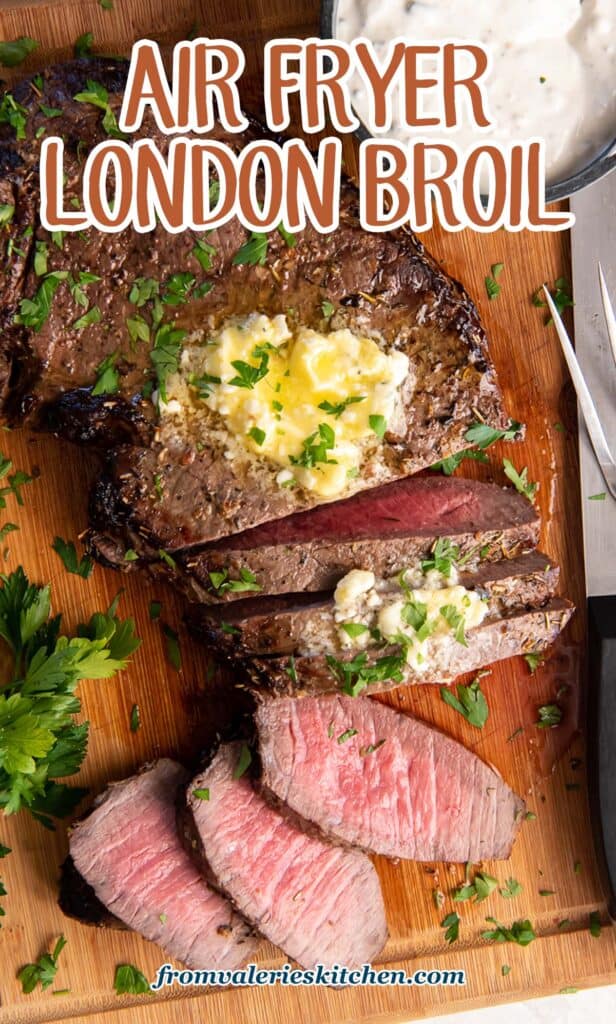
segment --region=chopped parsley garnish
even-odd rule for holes
[[[139,645],[132,620],[118,620],[113,609],[93,614],[88,623],[77,627],[77,635],[71,638],[60,634],[61,615],[50,618],[50,586],[40,587],[31,584],[20,567],[12,575],[0,577],[0,633],[13,664],[6,668],[0,698],[0,806],[8,813],[14,813],[25,807],[43,824],[53,827],[47,815],[63,817],[71,813],[86,791],[54,781],[78,772],[86,752],[88,722],[76,724],[73,717],[82,708],[74,690],[81,679],[107,679],[125,667],[129,657]]]
[[[204,400],[212,394],[214,386],[221,384],[221,377],[205,373],[199,377],[191,373],[188,379],[188,383],[197,390],[199,399]]]
[[[453,900],[457,902],[463,902],[472,900],[478,903],[484,901],[495,891],[498,886],[498,881],[494,877],[482,872],[477,872],[472,881],[468,881],[454,891]]]
[[[126,324],[131,342],[137,342],[139,341],[150,342],[150,326],[144,318],[137,314],[133,316],[126,319]]]
[[[518,493],[522,494],[531,502],[533,502],[538,488],[538,483],[528,481],[528,470],[525,466],[520,473],[517,471],[509,459],[503,458],[503,464],[504,470],[507,477],[514,485]]]
[[[434,471],[441,471],[446,475],[452,475],[459,467],[463,460],[467,459],[487,463],[488,460],[484,450],[499,440],[513,441],[523,425],[511,419],[509,426],[503,430],[494,429],[483,423],[476,423],[471,425],[465,434],[465,439],[477,447],[464,450],[454,454],[434,464],[430,468]]]
[[[353,728],[349,728],[338,735],[337,740],[337,744],[342,744],[346,742],[353,737],[357,735],[358,730]]]
[[[161,602],[155,600],[151,600],[149,607],[149,617],[151,621],[157,621],[160,617],[162,607]]]
[[[48,244],[43,241],[37,241],[35,244],[35,249],[33,265],[36,276],[44,276],[48,271]]]
[[[93,105],[97,107],[103,111],[102,125],[105,131],[109,136],[115,138],[124,139],[127,137],[119,130],[116,116],[109,103],[109,95],[107,89],[99,83],[89,78],[86,83],[86,89],[73,97],[76,101]]]
[[[5,92],[0,105],[0,123],[5,123],[10,125],[15,131],[16,140],[23,140],[26,136],[26,128],[28,112],[26,108],[16,102],[13,96],[10,92]]]
[[[139,308],[158,296],[160,288],[158,281],[152,278],[139,277],[135,279],[131,287],[128,297],[129,301]]]
[[[6,497],[12,495],[16,498],[18,505],[23,506],[23,499],[19,488],[31,482],[33,478],[28,474],[21,470],[17,470],[14,474],[9,475],[13,465],[12,460],[5,458],[0,452],[0,479],[8,478],[8,486],[0,488],[0,509],[4,510],[6,507]],[[11,529],[7,529],[6,532],[11,532]],[[9,527],[13,524],[5,524]],[[14,529],[19,528],[15,526]]]
[[[381,739],[374,744],[370,744],[360,747],[359,752],[360,757],[364,757],[376,752],[378,750],[386,743],[386,739]]]
[[[359,403],[365,400],[366,396],[350,396],[338,403],[332,403],[328,401],[324,401],[318,405],[318,408],[338,419],[350,405]]]
[[[370,428],[380,440],[384,438],[387,428],[387,422],[384,416],[379,414],[369,415],[369,424]]]
[[[94,37],[92,32],[88,31],[77,38],[74,44],[74,56],[77,58],[89,58],[91,54]]]
[[[232,261],[233,265],[264,265],[266,262],[268,247],[268,239],[266,234],[259,232],[251,232],[249,238],[241,247],[235,255]]]
[[[163,549],[159,549],[158,554],[161,559],[167,566],[173,570],[176,570],[177,566],[175,561],[170,554]]]
[[[209,801],[210,797],[210,792],[209,788],[205,787],[206,788],[197,788],[192,790],[192,794],[195,798],[200,800]]]
[[[504,887],[499,890],[501,897],[509,899],[517,897],[523,890],[521,883],[512,877],[507,879]]]
[[[0,42],[0,64],[5,67],[10,68],[16,67],[24,61],[28,55],[38,48],[39,44],[36,40],[25,36],[22,36],[12,41]]]
[[[504,268],[504,263],[497,263],[491,266],[491,274],[485,277],[485,285],[488,298],[492,300],[498,297],[501,291],[501,287],[498,280]]]
[[[113,0],[99,0],[99,4],[104,10],[108,10],[110,11],[114,9],[114,5]]]
[[[542,662],[543,660],[543,655],[539,652],[529,652],[523,655],[523,656],[529,668],[530,673],[533,674]]]
[[[163,401],[167,401],[166,383],[168,376],[177,372],[179,363],[179,357],[182,345],[187,333],[185,329],[175,327],[171,324],[162,324],[156,332],[153,349],[151,350],[150,357],[155,369],[159,394]]]
[[[240,752],[239,758],[233,772],[233,778],[238,779],[244,775],[252,762],[252,755],[249,747],[243,742]]]
[[[553,287],[549,289],[558,312],[562,316],[566,308],[575,306],[571,293],[570,285],[566,278],[561,277],[556,280]],[[540,308],[548,306],[543,296],[543,289],[541,286],[533,295],[532,299],[533,305]],[[551,315],[545,318],[545,326],[551,325],[553,321]]]
[[[139,557],[136,551],[131,548],[127,548],[124,553],[123,560],[126,562],[132,562],[137,561]]]
[[[294,248],[296,244],[296,238],[294,234],[288,231],[285,227],[283,223],[280,223],[277,228],[278,232],[286,243],[289,248]]]
[[[327,424],[323,423],[318,425],[318,431],[312,434],[302,442],[303,452],[298,456],[290,456],[291,464],[305,468],[312,468],[319,463],[330,464],[336,464],[336,460],[329,459],[328,454],[335,446],[335,431]]]
[[[236,371],[237,375],[229,380],[228,384],[238,387],[252,390],[257,383],[266,376],[269,371],[269,357],[266,351],[257,352],[256,349],[253,355],[260,360],[257,366],[241,360],[232,360],[231,365]]]
[[[191,251],[191,255],[198,261],[203,271],[208,271],[212,269],[212,258],[216,253],[215,247],[203,239],[197,239],[195,245]]]
[[[460,551],[458,546],[452,544],[448,538],[438,538],[432,548],[430,557],[421,561],[421,569],[424,574],[431,570],[435,570],[444,576],[449,577],[452,569],[460,555]]]
[[[68,271],[57,271],[46,274],[43,278],[35,295],[31,298],[21,299],[19,313],[14,316],[15,322],[32,329],[37,333],[41,330],[50,313],[53,299],[58,287],[68,276]]]
[[[468,646],[465,634],[465,618],[463,614],[457,610],[454,605],[448,604],[439,609],[441,615],[454,632],[455,640],[463,646]]]
[[[330,318],[333,314],[335,310],[334,304],[328,300],[324,300],[321,304],[322,311],[325,318]]]
[[[249,570],[245,568],[240,569],[239,579],[231,579],[227,568],[220,571],[211,571],[208,575],[213,588],[217,593],[238,592],[259,592],[262,588],[257,582],[256,576]]]
[[[138,704],[133,704],[131,711],[129,724],[130,726],[130,731],[134,733],[138,731],[141,725],[140,709]]]
[[[85,290],[85,286],[91,283],[97,282],[101,280],[99,276],[90,272],[80,272],[74,277],[69,276],[67,283],[73,299],[76,303],[84,308],[88,307],[88,298]]]
[[[66,541],[56,535],[52,545],[53,550],[58,554],[66,569],[69,573],[77,575],[84,579],[88,579],[92,572],[94,567],[92,559],[86,555],[78,558],[76,549],[73,541]]]
[[[73,329],[80,330],[84,328],[95,324],[101,322],[102,318],[102,314],[98,306],[94,306],[73,323]]]
[[[295,685],[298,681],[295,660],[295,658],[292,654],[289,659],[289,663],[285,669],[285,673],[286,673]]]
[[[261,446],[264,442],[266,438],[266,432],[260,428],[255,426],[248,431],[248,435],[257,445]]]
[[[0,225],[9,224],[12,220],[15,210],[15,206],[11,204],[0,204]]]
[[[58,939],[51,953],[45,953],[34,963],[29,963],[20,969],[17,976],[22,985],[22,990],[25,995],[31,993],[39,983],[44,991],[54,982],[57,971],[57,963],[60,953],[68,942],[62,934]]]
[[[350,661],[341,661],[330,655],[326,656],[326,661],[329,669],[344,693],[355,697],[370,684],[389,681],[399,683],[403,682],[403,671],[406,664],[406,654],[385,656],[378,659],[372,664],[368,663],[367,653],[363,652]]]
[[[351,639],[355,639],[369,631],[369,627],[360,622],[345,622],[341,623],[340,627]]]
[[[16,523],[9,522],[0,527],[0,542],[4,541],[8,535],[10,533],[18,530],[19,528]]]
[[[162,631],[165,638],[167,658],[172,667],[179,672],[182,664],[181,659],[181,651],[177,632],[167,623],[162,623]]]
[[[196,283],[196,278],[190,272],[179,272],[170,276],[167,282],[161,298],[163,303],[167,305],[176,306],[187,302]]]
[[[459,938],[459,931],[460,919],[457,913],[449,913],[441,922],[441,926],[446,929],[444,937],[447,943],[451,944]]]
[[[114,982],[114,987],[116,994],[120,995],[127,994],[153,994],[148,981],[140,970],[131,964],[121,964],[116,967]]]
[[[479,680],[475,679],[469,685],[457,684],[457,698],[449,688],[441,687],[440,693],[442,700],[461,714],[469,723],[477,728],[483,728],[488,718],[489,710],[487,702],[480,686]]]
[[[119,374],[116,368],[118,353],[112,353],[103,359],[97,368],[97,374],[96,381],[92,390],[92,395],[96,396],[104,394],[113,394],[118,392],[119,388]]]
[[[556,727],[562,722],[563,712],[559,705],[554,703],[541,706],[537,708],[538,718],[536,724],[538,728],[552,728]]]
[[[596,911],[592,911],[589,916],[589,928],[591,936],[599,938],[601,934],[601,922],[599,913]]]
[[[605,501],[606,497],[606,491],[598,493],[589,496],[588,499],[590,501]]]
[[[485,931],[481,933],[482,938],[499,943],[511,942],[525,947],[537,937],[529,920],[522,920],[514,922],[509,928],[497,922],[495,918],[487,916],[486,921],[494,925],[494,929]]]

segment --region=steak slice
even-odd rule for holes
[[[408,685],[452,682],[459,675],[477,671],[495,662],[526,653],[542,653],[551,645],[570,619],[574,609],[572,603],[562,598],[553,598],[542,609],[518,610],[502,618],[488,619],[467,634],[467,647],[447,637],[428,640],[427,667],[420,672],[406,661],[405,653],[397,646],[386,647],[375,653],[364,652],[338,659],[329,655],[256,657],[235,662],[248,675],[254,687],[278,694],[291,694],[296,696],[340,690],[353,696],[364,691],[374,693]]]
[[[189,610],[188,619],[197,635],[216,650],[230,657],[248,657],[256,655],[294,654],[307,656],[324,653],[338,657],[349,653],[349,637],[340,629],[336,605],[331,594],[314,594],[309,593],[250,598],[215,607],[195,606]],[[560,570],[542,552],[534,551],[518,558],[491,563],[480,563],[474,571],[460,574],[459,582],[462,586],[480,593],[487,603],[488,614],[484,622],[503,618],[521,609],[543,607],[556,592]],[[474,634],[481,626],[468,631],[468,641],[471,645]]]
[[[205,884],[182,845],[177,831],[175,804],[177,789],[188,778],[183,768],[172,760],[162,759],[135,776],[109,786],[86,817],[73,826],[70,835],[70,856],[74,867],[102,905],[123,924],[164,948],[167,953],[194,968],[236,968],[256,950],[256,944],[244,922],[234,913],[229,903]],[[90,901],[85,908],[90,919],[97,920]]]
[[[508,858],[522,819],[524,804],[493,769],[460,744],[434,728],[371,699],[338,695],[296,700],[289,698],[262,701],[256,711],[263,790],[270,799],[285,805],[304,822],[318,827],[323,835],[387,857],[427,861],[477,862],[485,859]]]
[[[276,520],[199,548],[177,553],[173,570],[158,558],[148,565],[183,591],[192,600],[207,604],[234,601],[246,596],[240,589],[242,574],[250,573],[261,596],[293,592],[313,592],[333,589],[341,577],[352,568],[370,569],[380,576],[394,576],[406,566],[426,558],[437,538],[446,538],[458,547],[462,558],[481,552],[483,561],[516,555],[537,546],[540,521],[535,507],[512,489],[468,479],[434,475],[408,478],[358,494],[342,501]],[[104,534],[98,546],[98,556],[124,567],[137,564],[124,561],[124,551],[104,547]],[[231,581],[241,581],[236,589]]]
[[[241,747],[238,743],[221,746],[211,764],[188,787],[186,800],[189,838],[209,877],[246,918],[266,937],[306,969],[318,964],[357,966],[375,959],[386,941],[387,931],[383,901],[378,877],[370,860],[362,853],[333,846],[303,832],[266,803],[254,789],[247,775],[237,777]],[[209,790],[209,800],[196,798],[195,790]]]

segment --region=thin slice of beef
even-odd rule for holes
[[[376,959],[387,938],[384,907],[378,877],[371,861],[360,852],[333,846],[300,830],[263,800],[253,787],[247,775],[239,776],[240,744],[221,745],[209,768],[197,776],[187,789],[187,838],[208,876],[260,932],[307,969],[317,964],[357,966]],[[208,790],[208,799],[199,799],[195,791]]]
[[[109,786],[96,803],[92,811],[72,828],[70,835],[70,855],[73,866],[87,885],[86,916],[96,920],[96,904],[92,903],[90,890],[107,911],[129,928],[162,946],[166,952],[194,968],[236,968],[255,951],[256,944],[244,922],[234,913],[229,903],[206,885],[183,847],[176,826],[176,797],[179,786],[186,782],[187,776],[183,768],[172,760],[162,759],[137,775]],[[69,902],[69,913],[78,909],[73,902]],[[68,902],[65,894],[62,906]]]
[[[561,598],[553,598],[543,608],[515,611],[502,618],[488,620],[467,633],[467,646],[460,644],[451,637],[430,638],[426,655],[427,666],[420,672],[407,662],[404,650],[394,645],[372,652],[364,651],[337,659],[330,655],[299,656],[291,655],[232,660],[235,667],[248,676],[254,688],[277,694],[300,696],[341,690],[353,696],[363,692],[374,693],[392,689],[402,685],[429,684],[452,681],[458,676],[468,672],[474,672],[495,662],[526,653],[542,653],[546,651],[569,621],[574,609],[570,602]]]
[[[433,475],[410,477],[333,504],[270,522],[207,545],[177,553],[173,569],[158,557],[146,564],[154,573],[165,577],[194,601],[205,603],[231,602],[245,597],[246,573],[249,584],[262,595],[332,590],[343,575],[354,567],[371,570],[381,577],[395,575],[407,565],[427,557],[437,538],[446,538],[458,547],[461,559],[481,553],[482,561],[514,556],[535,547],[539,534],[539,517],[535,507],[512,489],[468,479]],[[124,569],[139,563],[125,561],[123,548],[90,534],[97,556]]]
[[[369,698],[353,698],[340,695],[296,700],[289,698],[262,701],[256,711],[263,790],[277,805],[284,805],[308,827],[318,827],[323,836],[390,857],[426,861],[476,862],[489,858],[508,858],[522,819],[524,804],[495,771],[456,741],[428,725]]]
[[[332,593],[318,594],[307,593],[248,598],[226,605],[211,607],[200,605],[190,608],[188,619],[196,635],[215,650],[231,657],[248,657],[258,655],[295,654],[307,656],[324,653],[338,657],[349,653],[349,638],[336,619],[336,607]],[[490,563],[480,562],[472,572],[462,572],[458,582],[467,589],[479,592],[486,602],[488,613],[484,622],[497,620],[522,609],[542,607],[555,595],[560,572],[547,556],[536,550],[518,558]],[[477,627],[468,631],[468,643],[472,643]],[[398,587],[395,596],[401,596]]]

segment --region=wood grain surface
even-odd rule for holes
[[[466,988],[265,989],[207,992],[168,990],[165,997],[116,997],[112,988],[116,963],[133,962],[151,977],[166,958],[158,948],[134,935],[93,930],[64,918],[55,903],[58,869],[68,847],[62,825],[52,834],[25,815],[0,819],[0,840],[14,851],[0,863],[0,874],[8,892],[0,937],[0,1023],[82,1019],[99,1012],[104,1022],[268,1022],[409,1021],[426,1015],[616,981],[616,935],[607,920],[602,883],[594,856],[586,791],[585,744],[578,722],[585,627],[575,404],[555,335],[530,298],[541,282],[570,274],[566,235],[444,233],[436,229],[423,239],[447,271],[464,282],[483,314],[510,414],[528,425],[525,441],[505,453],[539,483],[538,502],[543,517],[542,548],[562,566],[562,591],[578,604],[578,612],[550,659],[532,676],[522,658],[497,666],[483,682],[491,713],[485,729],[476,731],[440,699],[438,688],[401,689],[386,700],[441,727],[496,766],[537,815],[524,826],[509,863],[485,862],[483,868],[504,883],[512,876],[524,886],[521,895],[508,901],[496,892],[482,905],[451,904],[450,893],[463,879],[462,867],[376,861],[385,895],[391,937],[381,960],[409,971],[419,967],[464,968],[467,974]],[[24,491],[25,507],[7,509],[4,518],[19,522],[20,531],[9,535],[2,566],[7,573],[21,563],[34,581],[52,581],[54,609],[64,611],[68,627],[109,603],[120,587],[124,588],[121,610],[134,616],[143,643],[130,668],[113,681],[82,684],[83,714],[91,721],[90,750],[79,780],[95,791],[133,771],[143,761],[165,753],[192,762],[230,716],[229,680],[210,666],[206,652],[182,636],[182,670],[177,673],[167,662],[160,624],[148,621],[149,600],[163,601],[163,620],[180,629],[182,603],[170,592],[137,576],[120,576],[97,566],[89,582],[67,574],[50,545],[55,535],[76,539],[85,526],[88,483],[97,467],[91,455],[47,437],[16,431],[1,436],[1,451],[37,479]],[[128,54],[133,39],[148,35],[168,46],[195,27],[203,34],[235,38],[247,51],[244,105],[258,112],[262,41],[274,36],[315,33],[319,14],[313,0],[202,0],[115,0],[115,9],[107,12],[95,1],[0,4],[0,38],[30,35],[42,44],[21,70],[29,71],[71,55],[74,38],[91,29],[97,51]],[[43,953],[61,932],[68,938],[54,987],[23,996],[15,970]],[[506,924],[529,917],[539,936],[530,946],[492,945],[479,938],[489,914]],[[559,692],[566,709],[564,725],[550,732],[535,728],[536,708]],[[501,296],[489,303],[483,279],[497,261],[504,263]],[[469,462],[470,471],[505,483],[501,462],[505,449],[494,448],[489,469]],[[455,906],[461,917],[460,940],[448,948],[440,922]],[[278,951],[264,942],[258,958],[265,965],[285,962]],[[589,912],[598,911],[605,926],[597,939],[589,933]],[[142,727],[132,734],[128,720],[134,703],[140,706]],[[436,910],[432,892],[439,887],[447,896],[443,910]],[[354,169],[353,142],[345,140],[347,165]]]

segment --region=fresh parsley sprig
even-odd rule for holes
[[[61,615],[51,616],[51,587],[31,584],[21,567],[9,575],[0,575],[0,639],[6,647],[8,672],[0,687],[0,807],[8,815],[25,808],[44,825],[53,828],[50,817],[63,817],[70,814],[86,791],[55,781],[77,772],[85,756],[88,736],[88,722],[76,724],[73,717],[82,707],[74,693],[80,680],[109,678],[124,667],[140,642],[134,634],[134,621],[117,619],[114,608],[93,614],[88,623],[79,626],[74,637],[61,634]]]

